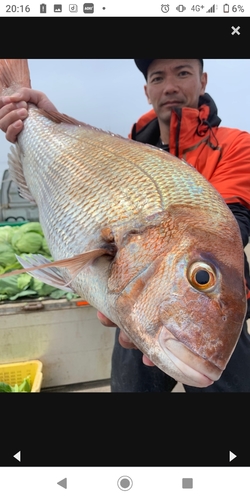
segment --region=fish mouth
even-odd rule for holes
[[[193,352],[178,340],[174,336],[164,325],[159,332],[159,342],[163,350],[175,365],[183,374],[186,379],[188,378],[197,387],[206,387],[212,384],[221,377],[222,371],[212,363],[204,358],[202,358]],[[191,386],[191,383],[184,382]]]

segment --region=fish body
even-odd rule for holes
[[[46,282],[65,289],[72,289],[126,332],[137,347],[162,370],[177,380],[190,386],[205,387],[219,379],[231,356],[238,340],[246,312],[246,300],[242,241],[237,222],[219,193],[191,166],[162,150],[105,132],[58,113],[46,113],[30,103],[28,116],[9,159],[10,173],[24,196],[38,205],[39,217],[54,263],[47,263],[39,257],[21,262],[25,267],[40,266],[33,274]],[[29,72],[26,60],[0,60],[0,93],[11,94],[22,86],[29,86]]]

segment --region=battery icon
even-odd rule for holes
[[[224,4],[223,7],[223,12],[225,13],[229,13],[229,4]]]

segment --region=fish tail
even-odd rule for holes
[[[16,92],[23,87],[27,87],[31,88],[30,74],[27,59],[0,59],[0,95],[11,95]]]

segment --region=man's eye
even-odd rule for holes
[[[188,71],[181,71],[179,74],[179,76],[186,76],[190,74]]]
[[[162,77],[158,76],[159,77],[154,77],[151,81],[152,83],[161,81],[162,79]]]

